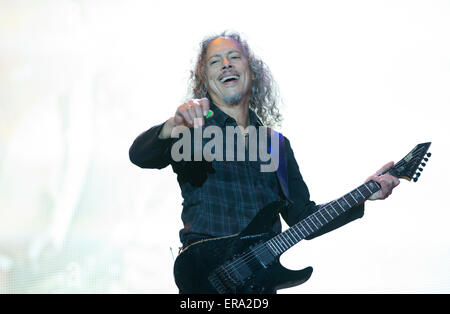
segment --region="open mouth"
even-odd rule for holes
[[[233,75],[226,75],[224,76],[219,80],[222,84],[229,85],[233,84],[239,80],[239,75],[231,74]]]

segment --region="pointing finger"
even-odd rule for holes
[[[198,100],[198,101],[202,109],[203,116],[206,116],[208,114],[210,107],[208,98],[202,98]]]

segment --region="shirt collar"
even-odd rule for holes
[[[226,126],[226,123],[228,119],[234,119],[224,112],[210,100],[210,108],[214,113],[213,117],[211,118],[221,126],[223,127]],[[256,126],[263,126],[263,124],[256,114],[252,109],[249,109],[250,126],[251,125],[258,127]]]

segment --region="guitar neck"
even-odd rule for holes
[[[273,255],[278,256],[283,253],[301,240],[306,238],[318,231],[341,215],[348,211],[352,208],[368,199],[371,195],[380,190],[381,186],[376,182],[371,180],[363,184],[340,198],[333,201],[323,206],[318,210],[285,231],[279,234],[266,242],[267,247],[269,248]]]

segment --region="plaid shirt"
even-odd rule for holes
[[[201,239],[235,234],[243,230],[263,207],[271,202],[286,198],[281,189],[275,172],[260,172],[260,161],[248,161],[248,154],[245,161],[218,161],[187,161],[173,162],[171,155],[172,144],[178,139],[159,139],[158,136],[164,124],[160,124],[139,135],[130,148],[130,158],[133,163],[143,168],[163,168],[170,164],[177,176],[183,199],[183,210],[181,216],[184,226],[180,231],[180,239],[184,246]],[[318,209],[316,204],[309,199],[309,193],[300,173],[288,140],[285,137],[288,168],[290,200],[294,203],[280,214],[290,226]],[[221,128],[224,135],[226,126],[237,126],[236,121],[210,102],[214,115],[205,121],[205,126],[215,125]],[[363,215],[363,206],[357,211],[349,211],[350,215],[344,215],[334,221],[326,228],[314,235],[314,237],[334,229]],[[256,127],[263,125],[253,111],[249,110],[250,124]],[[278,218],[272,229],[276,232],[281,232],[281,223]],[[227,147],[224,143],[223,149],[225,156]]]

